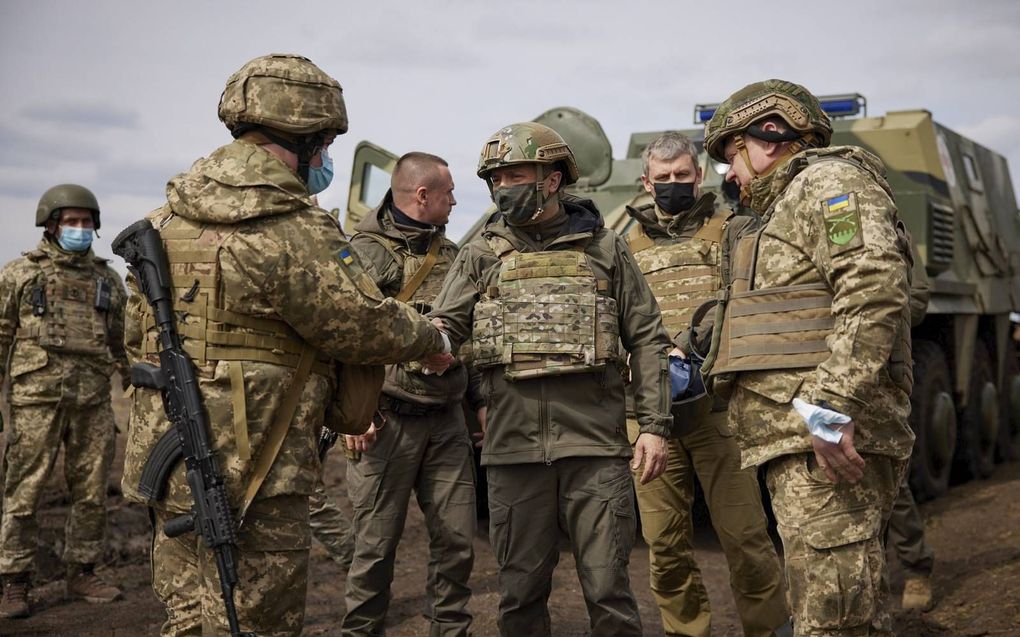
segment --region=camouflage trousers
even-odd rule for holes
[[[354,511],[355,551],[347,581],[346,602],[347,611],[341,632],[343,636],[382,635],[391,598],[390,587],[393,579],[396,551],[404,526],[412,491],[424,515],[429,539],[429,557],[426,578],[424,615],[429,622],[430,636],[467,636],[472,617],[467,608],[471,593],[468,583],[474,562],[473,543],[477,523],[476,518],[473,453],[461,406],[454,404],[437,413],[421,416],[411,416],[385,412],[388,422],[379,432],[375,444],[357,460],[348,462],[348,488]]]
[[[326,490],[322,475],[316,483],[315,489],[309,500],[309,521],[312,535],[326,550],[332,559],[337,562],[345,573],[349,570],[353,558],[354,544],[353,527],[350,519],[336,503]]]
[[[299,495],[286,495],[257,500],[253,503],[239,532],[237,558],[238,584],[235,591],[235,599],[241,630],[254,631],[260,637],[292,637],[300,635],[304,619],[309,557],[308,497]],[[161,630],[162,637],[210,637],[229,636],[229,632],[214,554],[203,546],[197,535],[190,533],[170,539],[162,531],[171,514],[155,511],[152,556],[152,578],[155,594],[165,606],[168,617]]]
[[[740,453],[734,438],[722,434],[726,426],[727,412],[701,414],[696,423],[668,441],[669,455],[667,467],[662,476],[645,485],[638,484],[639,469],[634,475],[643,536],[649,547],[650,586],[661,614],[665,635],[710,637],[711,629],[709,600],[693,551],[693,526],[691,517],[695,474],[702,487],[713,524],[730,567],[730,584],[744,633],[747,637],[766,637],[789,619],[782,583],[782,572],[775,547],[767,532],[767,525],[755,469],[740,469]],[[628,433],[633,442],[638,436],[637,421],[628,420]]]
[[[589,616],[592,637],[639,637],[642,631],[638,608],[630,586],[628,567],[636,532],[635,506],[628,459],[617,457],[579,457],[557,460],[549,464],[487,465],[486,470],[489,484],[490,538],[497,561],[500,596],[498,627],[502,637],[550,637],[551,629],[548,602],[552,586],[552,577],[559,558],[559,542],[562,532],[569,538]]]
[[[767,482],[785,551],[787,586],[797,637],[825,637],[869,635],[891,635],[891,617],[887,608],[889,593],[884,573],[886,567],[882,533],[905,473],[907,461],[870,454],[864,456],[866,464],[862,480],[855,484],[844,482],[831,484],[817,465],[813,452],[782,456],[767,463]]]
[[[109,475],[115,449],[115,433],[114,418],[109,401],[85,407],[73,407],[61,403],[11,407],[11,416],[4,459],[5,476],[2,521],[0,525],[0,574],[32,571],[38,543],[37,511],[43,490],[57,459],[62,444],[64,449],[64,474],[70,496],[70,511],[66,520],[63,560],[68,563],[95,563],[100,561],[103,553],[107,519],[105,503]]]
[[[925,540],[925,526],[906,479],[901,485],[889,519],[886,538],[904,569],[907,577],[930,577],[934,564],[934,553]]]

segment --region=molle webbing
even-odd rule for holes
[[[501,255],[502,263],[497,284],[491,287],[475,307],[472,340],[473,362],[480,367],[504,365],[507,378],[520,379],[598,370],[609,362],[621,361],[617,301],[606,295],[609,281],[597,280],[583,251],[574,249],[531,253],[509,252]]]
[[[734,214],[728,210],[713,215],[690,239],[681,239],[676,242],[657,245],[641,230],[628,238],[638,266],[642,272],[658,303],[664,325],[670,335],[675,335],[689,327],[692,313],[707,300],[714,299],[722,284],[720,270],[720,245],[728,220]]]
[[[45,310],[40,319],[42,324],[20,327],[16,332],[16,339],[21,340],[37,340],[40,346],[47,350],[74,353],[100,355],[109,352],[106,313],[95,308],[97,286],[103,276],[93,268],[58,267],[48,256],[38,250],[29,254],[29,258],[38,264],[43,274],[41,282],[44,286]]]
[[[712,367],[712,374],[731,372],[815,367],[831,355],[825,339],[835,328],[831,308],[833,297],[828,285],[820,283],[775,287],[757,290],[752,289],[760,232],[740,239],[733,260],[732,273],[733,279],[725,309],[725,316],[718,343],[717,356]]]
[[[372,232],[363,232],[362,235],[376,242],[388,252],[402,272],[401,288],[394,297],[397,300],[430,306],[440,292],[447,273],[452,263],[447,253],[443,249],[444,240],[442,234],[437,232],[433,235],[427,252],[421,256],[410,251],[406,242]]]
[[[237,226],[223,225],[200,225],[174,215],[160,230],[166,249],[172,281],[175,311],[178,317],[178,328],[185,349],[200,370],[219,361],[253,361],[297,368],[305,341],[285,322],[275,318],[244,315],[222,308],[219,256],[220,247]],[[159,343],[150,309],[146,307],[145,325],[146,335],[142,344],[142,354],[152,356],[159,353]],[[330,375],[328,360],[317,360],[311,368],[316,374]]]

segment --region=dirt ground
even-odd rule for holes
[[[1020,636],[1020,463],[999,466],[992,479],[958,486],[939,500],[922,505],[929,540],[936,553],[935,583],[938,606],[929,613],[902,613],[897,609],[895,634],[901,636]],[[123,500],[118,486],[124,438],[121,434],[110,489],[110,534],[103,576],[125,589],[125,599],[107,606],[63,601],[63,568],[58,559],[62,547],[63,523],[67,510],[66,489],[59,463],[41,511],[41,543],[32,596],[34,615],[26,620],[0,620],[0,636],[57,635],[140,637],[157,635],[165,613],[151,591],[148,558],[148,524],[144,510]],[[427,625],[421,617],[427,548],[422,515],[412,505],[398,557],[387,633],[394,637],[428,635]],[[338,636],[338,603],[344,592],[344,575],[320,546],[315,545],[304,635]],[[741,635],[729,586],[725,559],[709,525],[702,525],[697,534],[697,553],[713,608],[714,635]],[[554,634],[572,637],[588,634],[587,618],[569,551],[562,551],[550,604]],[[496,566],[483,523],[475,542],[476,559],[472,583],[474,594],[470,607],[475,616],[474,634],[479,637],[496,635],[495,619],[497,606]],[[662,635],[661,623],[647,584],[648,567],[647,548],[640,542],[631,555],[631,575],[646,634]],[[343,454],[335,452],[327,465],[327,483],[339,501],[346,505]],[[896,599],[903,585],[898,566],[892,558],[892,588]],[[123,403],[114,402],[119,422],[124,423]]]

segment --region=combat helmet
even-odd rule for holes
[[[727,139],[733,134],[741,133],[767,141],[775,142],[801,140],[804,147],[813,146],[821,147],[828,146],[832,133],[832,126],[829,118],[822,108],[817,98],[801,85],[779,79],[772,79],[748,85],[733,94],[719,106],[706,126],[704,144],[706,152],[717,161],[726,163],[723,151]],[[779,116],[792,129],[784,133],[761,130],[753,124],[764,119]]]
[[[75,184],[60,184],[50,188],[42,195],[37,206],[36,221],[35,226],[44,228],[48,221],[56,219],[55,215],[63,208],[78,208],[92,211],[93,222],[95,230],[100,228],[100,210],[98,202],[94,194],[85,187]]]
[[[322,144],[328,132],[343,134],[348,130],[348,118],[340,84],[305,57],[291,54],[271,54],[250,60],[229,78],[219,101],[218,115],[235,138],[256,129],[270,140],[297,154],[299,162],[298,173],[307,182],[308,162]]]
[[[563,184],[568,185],[576,182],[578,178],[578,171],[572,151],[560,135],[550,127],[534,122],[525,122],[505,126],[491,136],[482,147],[476,175],[489,182],[488,174],[495,169],[516,164],[534,163],[552,166],[560,162],[565,169]]]

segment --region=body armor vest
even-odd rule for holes
[[[424,279],[414,290],[410,290],[411,294],[405,301],[415,307],[422,315],[431,311],[432,304],[442,288],[443,283],[452,263],[448,250],[443,250],[443,236],[437,233],[432,240],[439,242],[434,264]],[[379,243],[402,269],[402,276],[400,286],[402,292],[427,259],[428,254],[415,254],[408,247],[406,243],[366,231],[365,236]]]
[[[831,356],[826,340],[836,324],[831,309],[833,294],[826,282],[753,289],[760,240],[774,207],[774,202],[763,218],[767,219],[756,233],[741,238],[733,255],[731,271],[732,280],[725,306],[723,323],[711,371],[713,375],[731,372],[807,368],[815,367]],[[908,315],[897,333],[888,362],[888,370],[894,381],[909,393],[912,380],[910,365],[910,328]],[[840,161],[849,163],[876,176],[879,184],[885,184],[884,179],[858,160],[831,155],[828,148],[806,153],[805,165],[821,161]],[[907,265],[912,259],[905,228],[897,218],[894,230],[900,238],[900,249]]]
[[[500,238],[489,238],[489,244],[502,261],[496,285],[488,288],[475,306],[472,339],[473,363],[480,368],[504,365],[507,379],[523,379],[600,370],[608,363],[622,363],[618,318],[617,301],[608,295],[609,281],[597,279],[582,249],[556,250],[522,254]]]
[[[693,312],[706,301],[715,298],[722,285],[720,261],[721,242],[728,220],[734,215],[730,210],[717,212],[689,239],[675,243],[656,245],[640,226],[630,233],[628,242],[639,268],[644,275],[658,303],[665,329],[672,336],[688,328]]]
[[[159,229],[167,254],[172,285],[172,296],[184,347],[201,374],[211,376],[218,361],[253,361],[296,368],[305,342],[286,322],[274,317],[256,317],[233,312],[223,307],[222,281],[218,255],[222,245],[238,226],[203,224],[172,215]],[[160,347],[151,308],[144,304],[146,334],[142,343],[142,353],[156,364]],[[321,357],[312,364],[312,372],[330,376],[329,360]]]
[[[42,275],[30,290],[33,320],[18,328],[16,335],[18,340],[36,340],[40,346],[48,351],[95,355],[109,354],[108,333],[108,315],[111,303],[112,284],[105,276],[105,268],[96,266],[83,268],[59,266],[42,250],[26,253],[27,258],[40,266]]]

